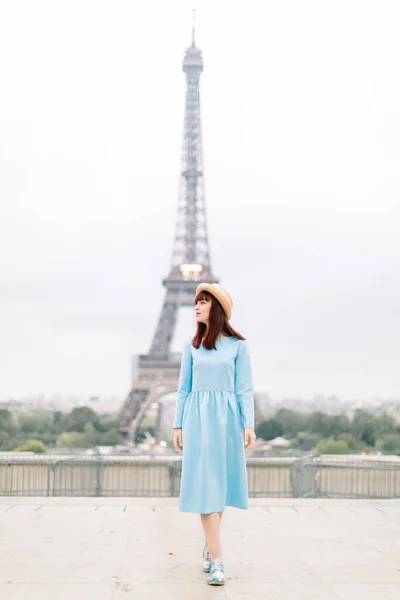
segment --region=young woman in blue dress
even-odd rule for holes
[[[248,509],[248,492],[245,453],[253,447],[256,438],[254,427],[254,402],[251,363],[247,340],[229,325],[233,302],[225,288],[218,284],[202,283],[197,287],[195,301],[197,331],[192,340],[184,343],[173,427],[174,431],[174,446],[179,451],[183,451],[180,496],[180,511],[200,513],[205,539],[203,554],[203,570],[209,574],[207,580],[210,585],[223,585],[225,580],[220,531],[221,519],[226,506]]]

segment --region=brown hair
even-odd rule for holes
[[[196,333],[192,340],[192,344],[197,350],[203,341],[203,347],[209,350],[214,349],[216,350],[216,339],[222,334],[229,336],[233,336],[243,341],[245,338],[231,327],[227,319],[221,304],[213,295],[206,291],[201,291],[195,298],[195,304],[199,301],[203,300],[207,301],[211,300],[209,323],[208,328],[205,323],[198,322]]]

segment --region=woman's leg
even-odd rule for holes
[[[209,547],[206,534],[204,529],[205,537],[205,546],[208,547]],[[222,511],[218,513],[220,518],[221,521],[223,516],[223,511]],[[202,514],[201,516],[203,516]],[[204,524],[203,527],[204,528]]]
[[[212,513],[208,514],[202,514],[201,517],[206,543],[210,551],[211,556],[213,560],[220,558],[222,554],[220,530],[221,524],[222,513]]]

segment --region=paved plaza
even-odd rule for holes
[[[202,536],[199,516],[177,512],[177,499],[117,498],[28,498],[0,497],[0,600],[246,600],[400,600],[400,501],[382,500],[252,499],[250,511],[227,509],[223,523],[223,535],[227,582],[223,589],[207,586],[201,563]]]

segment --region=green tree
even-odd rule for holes
[[[33,433],[38,434],[43,434],[54,433],[55,429],[54,428],[52,413],[46,410],[37,410],[29,414],[20,415],[18,419],[18,425],[20,433],[29,434]]]
[[[109,418],[111,417],[108,415],[104,417],[101,422],[107,432],[108,431],[111,429],[117,429],[118,431],[118,423],[117,419],[113,418]]]
[[[282,436],[284,432],[284,428],[280,423],[273,419],[269,419],[264,421],[257,426],[256,431],[256,435],[260,438],[266,440],[271,440],[279,436]]]
[[[311,413],[308,424],[308,428],[311,433],[315,433],[320,435],[323,437],[330,437],[333,433],[333,427],[332,422],[329,415],[318,411]]]
[[[283,427],[283,432],[285,436],[292,437],[296,436],[300,431],[303,431],[308,428],[307,426],[308,416],[307,414],[292,410],[292,409],[281,408],[276,411],[273,419]]]
[[[21,445],[15,448],[13,452],[27,452],[44,453],[46,452],[46,448],[43,443],[39,440],[31,439],[32,440],[28,440]]]
[[[84,438],[86,443],[90,446],[94,446],[99,444],[100,440],[102,434],[97,431],[94,426],[93,423],[88,423],[85,425],[84,432]]]
[[[46,432],[42,434],[37,436],[46,446],[50,447],[55,446],[58,436],[58,435],[59,434],[55,433]]]
[[[79,432],[83,433],[86,425],[89,423],[91,423],[97,431],[105,432],[105,429],[99,418],[98,414],[91,408],[86,406],[74,408],[68,416],[68,431],[73,432]]]
[[[101,434],[100,444],[102,445],[109,446],[113,446],[117,445],[122,444],[124,443],[124,439],[123,437],[116,428],[112,428],[107,431]]]
[[[381,441],[380,439],[379,447],[381,450],[387,453],[400,455],[400,434],[396,433],[391,433],[384,436]]]
[[[350,433],[342,433],[338,436],[338,440],[346,442],[351,450],[355,450],[359,449],[360,445],[360,443],[354,435]]]
[[[398,432],[397,429],[398,426],[395,418],[384,413],[380,415],[374,415],[375,419],[374,418],[375,426],[375,435],[380,438],[386,434],[394,433]]]
[[[60,411],[53,411],[53,424],[56,425],[60,421],[62,416],[62,412]]]
[[[33,415],[21,415],[18,420],[19,430],[23,433],[38,433],[39,425],[37,417]]]
[[[299,432],[297,439],[298,443],[297,447],[301,450],[305,451],[309,451],[316,447],[321,438],[319,434],[314,433],[310,433],[306,431],[304,432]]]
[[[56,444],[57,448],[73,449],[78,448],[86,448],[90,446],[86,441],[83,433],[74,431],[70,432],[65,432],[60,435],[57,439]]]
[[[348,434],[351,429],[351,424],[350,420],[347,415],[343,414],[338,415],[328,415],[328,423],[330,423],[330,430],[332,436],[337,437],[343,434]]]
[[[0,409],[0,431],[4,431],[13,436],[16,432],[16,427],[14,421],[13,415],[11,411],[7,409]]]
[[[375,446],[375,440],[374,429],[373,425],[366,425],[366,426],[362,433],[361,438],[362,441],[369,446]]]
[[[0,450],[3,452],[7,452],[11,451],[15,448],[15,444],[16,442],[14,438],[10,437],[7,439],[3,440],[1,444],[0,445]]]
[[[0,430],[0,448],[2,444],[10,439],[10,436],[6,431]]]
[[[321,440],[317,446],[317,450],[318,454],[349,454],[349,447],[346,441],[342,440],[332,440]]]
[[[362,409],[357,409],[354,414],[351,424],[351,432],[360,440],[364,441],[368,445],[374,446],[375,442],[376,432],[375,434],[376,421],[375,416],[371,413]]]

